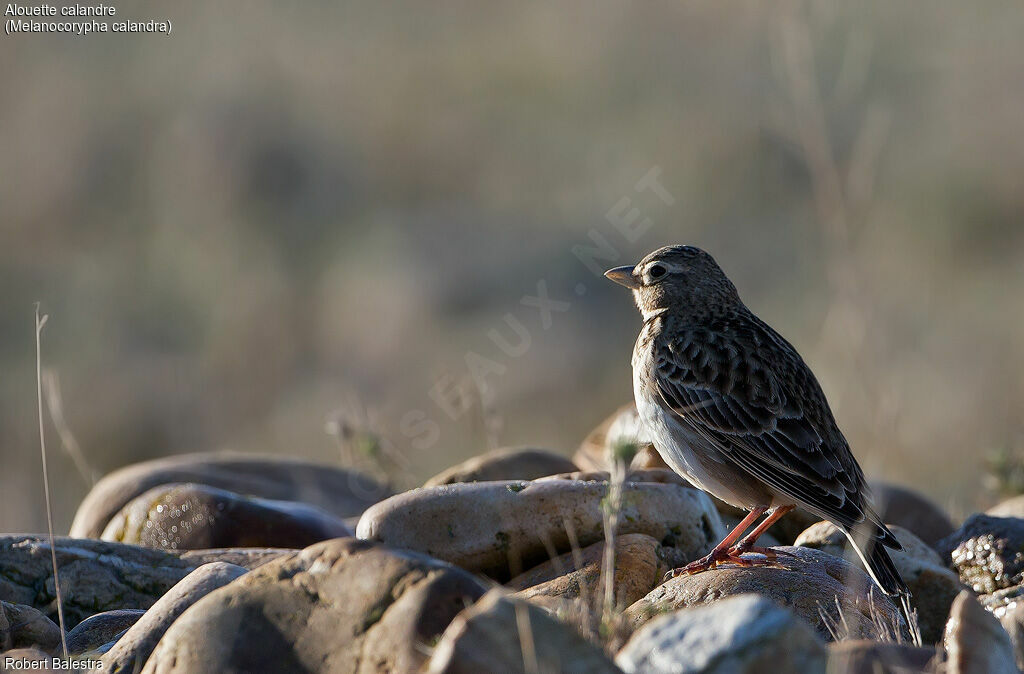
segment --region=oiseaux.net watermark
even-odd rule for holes
[[[399,418],[398,431],[411,448],[421,451],[434,447],[442,435],[439,413],[454,423],[462,420],[473,408],[473,395],[467,392],[467,385],[480,398],[495,390],[494,381],[508,372],[516,360],[525,356],[533,344],[535,333],[550,330],[559,315],[564,314],[572,308],[574,299],[571,294],[555,295],[544,277],[535,282],[533,291],[522,296],[515,310],[506,312],[493,327],[485,331],[486,347],[466,351],[462,359],[468,376],[457,376],[449,372],[441,375],[426,394],[433,405],[433,410],[411,409]],[[569,252],[592,276],[605,283],[604,270],[620,262],[622,254],[618,246],[635,244],[653,227],[652,208],[666,208],[677,201],[661,181],[662,169],[655,165],[635,182],[630,193],[621,197],[605,213],[606,227],[593,227],[587,233],[587,241],[571,245]],[[577,298],[587,294],[590,277],[582,277],[571,288]],[[402,453],[391,445],[389,455],[401,458]],[[382,443],[391,444],[386,438],[380,438]]]

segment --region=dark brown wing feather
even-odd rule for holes
[[[723,318],[703,327],[665,329],[654,347],[659,389],[666,407],[675,413],[679,421],[720,449],[725,459],[780,492],[850,531],[867,520],[879,526],[875,538],[887,546],[899,548],[899,543],[865,502],[865,478],[834,420],[818,382],[793,347],[768,326],[748,312],[741,320]],[[664,335],[676,335],[672,341],[664,341]]]

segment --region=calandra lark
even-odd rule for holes
[[[909,590],[885,550],[903,548],[871,506],[863,474],[835,420],[820,385],[795,348],[745,306],[732,283],[709,254],[692,246],[671,246],[654,251],[636,265],[614,268],[605,273],[608,278],[631,289],[644,322],[632,356],[635,401],[642,422],[665,461],[694,485],[749,513],[707,556],[674,571],[672,575],[701,572],[722,563],[750,566],[769,563],[776,557],[772,550],[754,547],[759,536],[797,505],[843,528],[875,581],[885,594],[899,599],[910,624]],[[766,519],[742,536],[766,512]],[[744,553],[763,553],[766,557],[753,557]]]

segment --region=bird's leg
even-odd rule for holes
[[[683,567],[675,569],[666,574],[666,580],[680,575],[698,573],[713,568],[720,563],[727,562],[742,565],[750,565],[749,561],[741,559],[739,555],[731,554],[731,549],[736,542],[753,523],[766,512],[767,508],[759,507],[750,511],[744,519],[736,525],[722,541],[714,547],[708,555],[692,562]]]
[[[774,508],[762,522],[734,546],[728,552],[737,556],[750,552],[764,554],[769,560],[773,560],[780,552],[769,548],[755,546],[756,540],[776,522],[796,507],[791,505]],[[792,557],[787,553],[781,553]]]

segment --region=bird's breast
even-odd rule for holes
[[[727,460],[720,449],[680,421],[676,414],[663,406],[653,370],[634,370],[634,395],[639,417],[653,444],[670,467],[697,487],[736,507],[747,509],[771,506],[774,501],[773,495],[758,481],[733,463]]]

